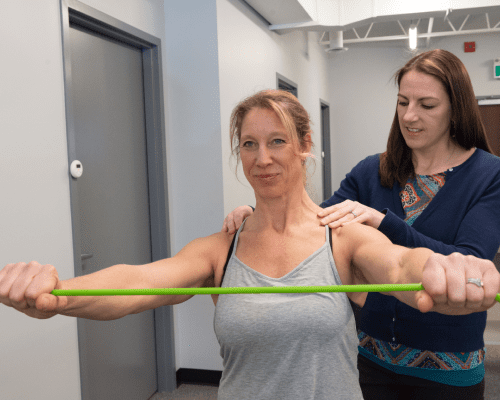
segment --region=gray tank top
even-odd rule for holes
[[[219,295],[214,316],[214,330],[221,349],[220,353],[223,360],[223,370],[218,393],[218,400],[259,400],[298,399],[302,400],[363,399],[358,380],[357,359],[358,342],[353,311],[346,293],[292,293],[288,294],[231,294]],[[290,272],[281,278],[270,278],[245,265],[235,255],[239,235],[244,225],[243,223],[235,237],[234,245],[221,286],[228,287],[342,285],[334,262],[330,244],[329,228],[326,226],[326,243]]]

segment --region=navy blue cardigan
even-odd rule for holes
[[[411,248],[424,247],[445,255],[455,252],[492,260],[499,248],[500,242],[500,158],[477,148],[473,155],[465,163],[446,172],[446,182],[428,206],[410,227],[404,220],[405,216],[399,193],[402,189],[396,181],[391,189],[381,186],[379,174],[379,154],[368,157],[355,166],[342,182],[340,189],[320,206],[324,208],[350,198],[386,214],[379,228],[393,243]],[[376,293],[369,293],[358,322],[360,329],[372,337],[389,342],[399,343],[413,348],[438,352],[471,352],[484,347],[483,335],[486,324],[486,312],[476,313],[465,316],[449,316],[432,312],[424,314],[404,304],[393,297]]]

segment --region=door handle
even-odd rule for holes
[[[85,260],[89,259],[93,257],[93,254],[89,253],[91,254],[83,254],[81,255],[81,259],[82,261]]]

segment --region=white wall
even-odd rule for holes
[[[322,180],[321,149],[320,99],[329,102],[327,57],[323,47],[318,44],[319,38],[317,33],[295,32],[284,35],[269,31],[268,27],[237,0],[217,0],[218,20],[221,112],[224,184],[224,211],[225,215],[238,206],[245,204],[255,205],[254,194],[241,169],[241,163],[238,169],[238,181],[235,175],[235,158],[230,159],[229,126],[230,114],[239,101],[263,89],[276,88],[276,72],[297,83],[299,99],[311,116],[315,149],[313,153],[317,156],[315,174],[308,180],[313,188],[314,201],[320,201],[322,196]]]
[[[0,269],[8,263],[34,260],[55,265],[62,280],[74,277],[73,255],[64,95],[60,13],[59,0],[32,1],[28,0],[0,1],[0,14],[3,18],[0,27],[0,52],[3,56],[0,65],[0,214]],[[44,321],[31,319],[12,309],[0,305],[0,396],[1,400],[26,399],[81,399],[76,319],[60,316]],[[83,0],[88,4],[112,16],[164,40],[163,0],[119,0]]]
[[[238,205],[247,204],[255,204],[254,194],[240,169],[239,175],[240,183],[234,173],[234,162],[230,165],[229,126],[230,114],[235,105],[245,97],[265,88],[276,88],[276,71],[298,84],[299,98],[311,115],[315,132],[313,139],[316,144],[316,154],[320,154],[321,149],[320,132],[320,99],[329,102],[327,78],[327,59],[323,49],[317,44],[318,40],[317,34],[294,33],[284,36],[271,32],[249,9],[237,0],[217,0],[217,45],[213,44],[212,22],[212,10],[205,10],[204,29],[199,29],[197,17],[190,16],[191,26],[189,36],[193,31],[200,45],[218,51],[220,110],[221,129],[216,143],[222,146],[223,198],[224,216]],[[199,296],[175,307],[176,331],[176,360],[177,368],[191,368],[215,370],[222,370],[222,359],[219,354],[220,349],[213,328],[213,316],[215,308],[208,298]],[[322,194],[321,173],[321,162],[318,158],[316,172],[310,180],[320,199]],[[207,217],[215,217],[217,226],[210,225],[211,232],[220,231],[224,217],[212,211]],[[200,196],[195,201],[199,206],[203,205],[205,193],[200,190]],[[202,64],[211,68],[213,61],[210,55]],[[179,110],[190,119],[192,110]],[[207,108],[213,108],[215,104],[205,104]],[[205,218],[200,226],[206,226]],[[187,5],[186,10],[193,6]],[[188,47],[191,52],[194,47]]]
[[[349,51],[333,53],[329,57],[329,85],[331,98],[332,168],[332,187],[334,191],[338,189],[343,178],[357,163],[369,155],[385,151],[389,131],[394,115],[396,104],[397,88],[392,78],[395,72],[407,62],[412,56],[405,41],[349,45]],[[438,38],[432,38],[429,49],[440,48],[450,51],[462,60],[470,75],[476,96],[500,95],[500,80],[493,79],[493,59],[500,57],[500,34],[467,35]],[[472,53],[463,53],[464,42],[476,41],[476,51]],[[425,40],[420,40],[419,50],[425,51]]]

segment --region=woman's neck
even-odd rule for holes
[[[322,209],[312,201],[304,188],[302,190],[279,197],[270,199],[268,198],[260,198],[256,193],[256,207],[253,216],[253,225],[260,230],[271,229],[279,233],[283,233],[291,226],[298,226],[317,222],[320,226],[320,220],[316,214]]]
[[[415,173],[418,175],[431,175],[443,172],[443,171],[461,164],[474,152],[474,149],[466,150],[459,145],[451,141],[439,146],[436,146],[432,149],[423,151],[413,150],[412,153],[412,157]]]

